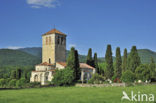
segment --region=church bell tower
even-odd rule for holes
[[[48,32],[42,35],[42,63],[46,62],[50,64],[55,64],[57,62],[65,62],[66,60],[66,34],[63,33],[58,30],[54,29],[53,29]]]

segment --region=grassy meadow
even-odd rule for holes
[[[39,88],[24,89],[14,90],[0,90],[0,103],[133,103],[126,100],[122,101],[121,102],[122,92],[122,91],[126,91],[126,92],[129,96],[132,90],[133,92],[137,94],[139,90],[142,94],[144,93],[151,94],[151,93],[155,95],[156,97],[156,85],[146,85],[144,86],[125,87],[84,87],[57,87]],[[150,103],[152,103],[151,101]]]

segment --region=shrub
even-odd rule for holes
[[[69,68],[66,68],[61,70],[56,70],[56,72],[52,81],[52,85],[53,84],[56,86],[63,86],[72,85],[74,80],[73,72],[74,71]]]
[[[119,79],[115,73],[113,77],[112,76],[112,81],[116,83],[121,83],[120,77]]]
[[[89,79],[88,83],[93,84],[100,84],[104,82],[105,80],[105,78],[103,76],[99,75],[97,74],[98,73],[94,74],[90,80]]]
[[[28,83],[27,82],[26,87],[32,88],[33,87],[41,87],[41,83],[39,82],[33,82],[32,83]]]
[[[2,88],[6,86],[6,80],[4,79],[0,79],[0,87],[2,87]]]
[[[20,87],[25,87],[25,86],[27,82],[25,78],[22,78],[16,82],[16,87],[22,88]]]
[[[129,70],[125,71],[122,75],[121,80],[126,83],[133,82],[134,82],[135,78],[135,74],[133,73]]]
[[[9,83],[9,87],[12,87],[10,88],[16,87],[16,84],[17,80],[16,79],[12,79]]]
[[[139,80],[145,81],[150,79],[150,71],[147,65],[139,65],[141,66],[137,67],[136,71],[135,69],[136,78]]]

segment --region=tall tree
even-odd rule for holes
[[[120,78],[121,77],[122,69],[122,60],[121,56],[120,49],[118,46],[116,50],[116,55],[115,68],[115,74],[117,78]]]
[[[87,58],[86,63],[91,66],[94,66],[92,56],[92,50],[93,49],[89,48]]]
[[[150,75],[150,76],[152,79],[156,79],[156,70],[155,72],[156,67],[155,62],[153,58],[154,57],[151,57],[151,61],[149,65]]]
[[[105,56],[106,67],[105,74],[108,79],[111,79],[113,75],[114,70],[113,69],[113,61],[112,52],[111,45],[107,45],[107,48]]]
[[[98,64],[97,53],[94,53],[94,67],[96,68],[96,72],[99,74],[100,73]]]
[[[16,79],[20,79],[21,77],[22,72],[21,69],[16,69]]]
[[[72,47],[69,54],[67,61],[67,67],[73,70],[74,71],[74,75],[73,73],[74,77],[76,77],[76,70],[75,72],[76,65],[75,60],[76,62],[75,57],[75,49],[76,48]]]
[[[16,79],[16,72],[17,71],[13,70],[11,72],[10,78],[12,79]]]
[[[78,52],[79,51],[75,50],[75,63],[76,67],[75,65],[76,69],[75,67],[76,71],[76,80],[79,80],[81,75],[81,72],[79,62],[79,57]]]
[[[122,67],[122,72],[125,72],[127,69],[127,49],[125,47],[124,52],[123,60]]]
[[[136,46],[133,46],[129,55],[128,56],[128,64],[127,62],[128,65],[128,69],[132,71],[134,73],[136,69],[141,63],[140,58],[138,54]]]

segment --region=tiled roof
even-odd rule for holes
[[[46,70],[44,71],[31,71],[34,72],[46,72]],[[47,70],[50,71],[56,71],[56,69],[50,69],[52,70]]]
[[[46,35],[53,34],[58,33],[56,34],[67,35],[63,33],[56,29],[53,29],[47,32],[48,33],[43,34],[43,36]]]
[[[95,68],[85,63],[80,63],[80,67],[81,69],[86,68],[91,69],[95,69]],[[67,63],[66,65],[66,62],[56,62],[59,64],[65,67],[66,67]]]
[[[85,63],[80,63],[80,68],[84,68],[95,69],[95,68]]]
[[[59,64],[65,67],[66,67],[67,63],[66,65],[66,62],[56,62]]]
[[[46,62],[42,63],[37,65],[48,66],[54,66],[54,64],[50,64]]]

